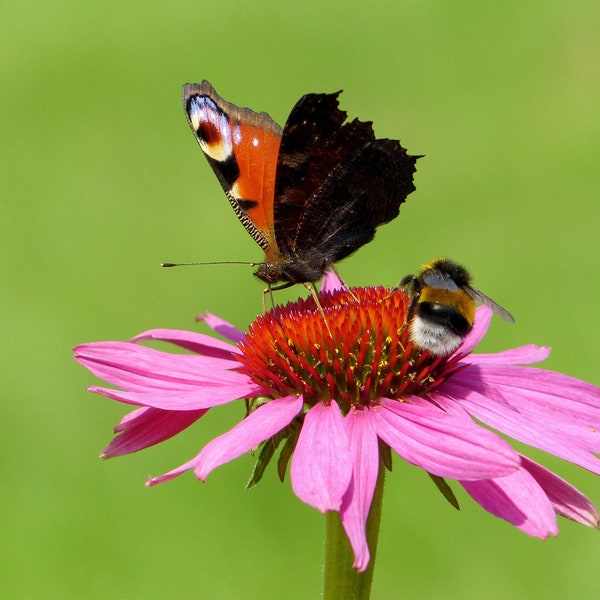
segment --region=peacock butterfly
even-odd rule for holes
[[[260,263],[254,275],[270,285],[283,281],[282,288],[297,283],[314,282],[321,278],[328,268],[374,238],[376,227],[398,216],[400,205],[414,189],[413,178],[417,156],[410,156],[397,140],[375,138],[371,123],[356,119],[346,123],[347,113],[338,108],[339,93],[304,95],[293,108],[283,129],[267,114],[236,106],[220,97],[207,80],[201,84],[186,84],[183,88],[183,102],[186,116],[199,144],[220,182],[234,211],[248,232],[265,252],[264,262]]]

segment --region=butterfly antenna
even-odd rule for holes
[[[261,263],[257,263],[244,261],[211,261],[209,262],[190,262],[176,263],[164,262],[159,266],[167,268],[182,266],[207,265],[213,265],[234,264],[245,265],[254,267]]]

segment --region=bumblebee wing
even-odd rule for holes
[[[433,268],[428,268],[421,276],[424,283],[429,286],[436,289],[443,289],[451,292],[455,292],[459,289],[456,283],[449,274],[439,269]]]
[[[499,305],[490,298],[478,290],[470,286],[465,286],[463,289],[472,299],[490,308],[500,317],[504,320],[510,323],[514,323],[515,321],[512,315],[505,309]]]

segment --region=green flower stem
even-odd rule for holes
[[[366,527],[368,545],[370,552],[370,561],[366,570],[360,574],[353,567],[354,555],[338,513],[333,511],[326,514],[326,541],[324,579],[324,600],[368,600],[370,595],[381,517],[385,467],[380,463],[378,478]]]

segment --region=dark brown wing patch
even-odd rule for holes
[[[349,255],[374,237],[376,227],[393,219],[398,215],[400,205],[414,189],[413,178],[417,157],[409,156],[398,141],[386,139],[376,139],[370,122],[355,120],[345,124],[346,114],[338,108],[338,94],[310,94],[303,97],[293,109],[284,128],[277,166],[274,209],[276,241],[283,257],[289,261],[287,265],[282,264],[281,280],[312,281],[320,278],[330,265]]]

